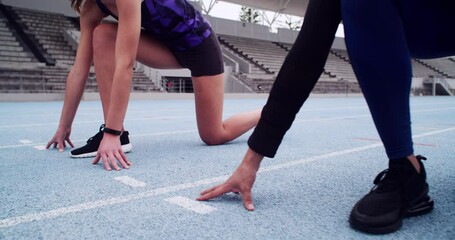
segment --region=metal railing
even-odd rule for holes
[[[164,91],[163,85],[163,79],[165,79],[158,71],[143,64],[139,62],[136,62],[136,66],[134,67],[138,70],[141,71],[151,80],[150,85],[148,88],[150,91],[151,87],[152,83],[153,84],[160,87],[160,91]]]
[[[432,86],[432,95],[435,96],[436,94],[436,85],[438,84],[444,88],[448,94],[452,96],[452,90],[449,83],[444,79],[440,78],[431,78],[427,79],[424,79],[423,83],[426,84],[431,84]]]
[[[47,84],[47,80],[43,74],[39,79],[35,76],[31,80],[29,75],[18,75],[13,79],[7,80],[3,80],[0,84],[0,92],[3,93],[48,93],[52,91],[47,89],[51,86]]]

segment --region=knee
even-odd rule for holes
[[[101,24],[94,29],[93,36],[93,49],[95,55],[104,49],[115,45],[116,34],[117,30],[115,25],[113,24],[103,23],[105,24]]]
[[[220,135],[222,134],[210,133],[201,133],[199,134],[202,141],[206,144],[210,146],[217,145],[219,145],[224,143],[227,141]]]

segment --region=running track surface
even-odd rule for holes
[[[255,212],[248,212],[242,207],[240,195],[228,194],[207,202],[194,201],[200,191],[221,182],[229,176],[242,159],[250,132],[227,144],[219,146],[205,146],[197,134],[193,99],[134,100],[130,102],[125,122],[134,150],[126,156],[135,164],[128,170],[106,172],[101,164],[92,166],[91,159],[71,159],[67,148],[62,154],[55,149],[43,150],[44,146],[53,135],[58,125],[62,102],[0,103],[0,239],[407,239],[455,239],[455,99],[448,97],[415,97],[411,98],[414,142],[416,153],[427,157],[426,166],[431,195],[435,202],[435,210],[427,215],[405,220],[401,231],[383,236],[374,236],[356,232],[350,228],[347,219],[353,204],[371,189],[374,177],[387,166],[386,157],[364,100],[360,97],[310,97],[298,115],[292,127],[288,132],[275,158],[264,160],[253,190],[253,197],[256,207]],[[82,101],[73,126],[71,138],[76,146],[82,146],[88,138],[96,133],[102,121],[101,104],[97,101]],[[224,114],[226,118],[236,113],[263,107],[267,98],[245,99],[225,99]]]

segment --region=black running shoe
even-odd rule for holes
[[[426,158],[420,155],[416,157],[420,163],[421,172],[417,173],[411,162],[407,158],[391,160],[389,162],[389,168],[381,172],[374,181],[375,187],[366,195],[356,203],[351,212],[349,219],[351,227],[360,231],[373,234],[384,234],[393,232],[399,229],[403,223],[403,218],[421,215],[430,212],[433,208],[434,203],[428,194],[429,188],[426,179],[426,174],[424,166],[421,160],[426,160]]]
[[[95,157],[97,153],[99,146],[104,134],[103,131],[104,125],[103,123],[100,127],[99,132],[95,135],[87,140],[87,144],[84,146],[71,151],[71,157],[76,158]],[[121,147],[123,152],[126,153],[131,151],[132,147],[128,137],[129,133],[128,131],[124,131],[120,137]]]

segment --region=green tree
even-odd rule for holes
[[[260,15],[258,10],[250,7],[244,6],[242,6],[241,9],[240,16],[240,20],[241,22],[258,23],[260,22]]]

